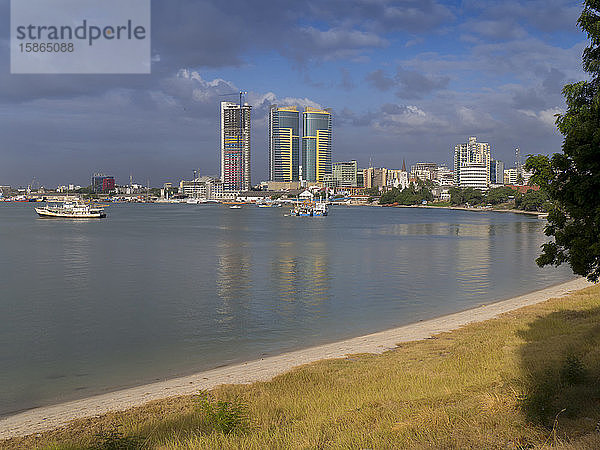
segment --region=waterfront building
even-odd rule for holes
[[[454,181],[456,186],[463,187],[470,187],[485,190],[488,188],[490,181],[490,144],[478,142],[475,136],[471,136],[466,143],[456,145],[454,149]]]
[[[518,167],[515,167],[504,170],[504,177],[503,175],[504,184],[517,185],[527,185],[533,173]]]
[[[358,164],[356,160],[345,162],[337,162],[332,164],[332,179],[337,183],[337,187],[358,187]]]
[[[204,199],[221,199],[224,195],[224,184],[220,179],[203,175],[202,177],[198,177],[192,180],[180,180],[178,193],[190,197]]]
[[[110,191],[115,189],[115,180],[113,176],[106,176],[101,173],[96,173],[92,175],[91,182],[91,189],[92,193],[107,193]]]
[[[504,184],[504,162],[496,160],[492,158],[490,161],[490,184],[500,185]]]
[[[302,180],[322,182],[325,174],[332,174],[332,113],[328,110],[323,110],[315,108],[307,107],[303,113],[302,161]]]
[[[396,188],[402,190],[408,187],[410,183],[409,180],[408,172],[404,170],[398,169],[388,169],[386,175],[386,186]]]
[[[364,187],[368,189],[375,187],[383,187],[387,186],[387,168],[375,168],[371,167],[363,170],[364,183]]]
[[[436,182],[441,186],[454,186],[454,171],[444,166],[439,166],[437,172],[437,178]]]
[[[515,185],[517,184],[518,172],[517,168],[511,168],[504,170],[504,174],[503,178],[504,184],[511,185]]]
[[[251,153],[250,145],[251,139],[251,106],[246,103],[242,105],[232,102],[223,101],[221,104],[221,179],[225,191],[232,192],[248,191],[251,186],[251,167],[250,163]]]
[[[299,181],[299,160],[300,144],[299,121],[299,110],[295,107],[280,107],[271,104],[269,118],[268,142],[269,148],[269,180],[279,182]]]
[[[435,163],[431,163],[419,162],[412,166],[411,167],[410,178],[415,179],[419,179],[423,181],[428,180],[435,180],[437,177],[438,165]]]
[[[364,174],[363,170],[357,170],[357,187],[362,188],[364,188]]]

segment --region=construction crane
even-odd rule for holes
[[[243,102],[244,96],[248,94],[247,93],[246,91],[239,91],[239,92],[223,94],[219,95],[222,97],[229,96],[238,96],[239,94],[239,103],[240,107],[243,106],[244,103]]]

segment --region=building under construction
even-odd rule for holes
[[[251,186],[251,163],[250,165],[251,151],[250,145],[251,139],[251,106],[246,103],[238,103],[223,101],[221,103],[221,179],[223,183],[223,189],[226,191],[248,191]]]

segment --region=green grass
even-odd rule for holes
[[[218,449],[313,448],[554,448],[585,449],[600,448],[600,435],[594,432],[600,416],[600,287],[594,287],[565,297],[509,313],[497,319],[472,325],[419,342],[404,344],[382,355],[358,355],[306,365],[266,382],[223,386],[197,397],[184,397],[155,402],[129,411],[73,422],[68,427],[39,435],[0,443],[1,448],[36,448],[71,449],[94,448]]]

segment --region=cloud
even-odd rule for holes
[[[384,71],[381,69],[372,72],[368,74],[365,79],[370,85],[377,89],[382,91],[386,91],[392,88],[396,83],[393,79],[385,75]]]
[[[427,76],[416,71],[403,69],[399,68],[396,77],[398,81],[399,89],[396,94],[399,98],[408,99],[414,99],[421,98],[425,95],[432,93],[433,91],[446,88],[450,79],[446,76]]]
[[[288,49],[285,53],[302,62],[317,59],[328,61],[342,59],[355,59],[361,55],[366,50],[376,48],[382,48],[388,46],[388,41],[373,33],[364,31],[340,28],[332,28],[325,30],[320,30],[314,27],[310,26],[299,29],[293,45],[289,44]]]

